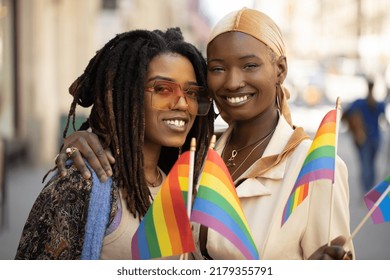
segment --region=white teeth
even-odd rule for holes
[[[233,103],[237,103],[242,102],[248,99],[249,95],[244,95],[246,96],[238,97],[228,97],[226,98],[228,102]]]
[[[181,120],[166,120],[165,122],[170,125],[173,125],[179,127],[183,127],[185,125],[185,121]]]

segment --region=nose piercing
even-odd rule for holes
[[[245,87],[245,82],[243,81],[239,84],[239,88],[241,88]]]

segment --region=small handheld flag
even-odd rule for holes
[[[374,224],[378,224],[390,221],[390,173],[384,180],[372,188],[364,197],[364,201],[369,211],[352,233],[348,241],[353,239],[354,237],[371,215]]]
[[[281,225],[285,223],[291,214],[302,202],[308,196],[309,183],[321,179],[328,179],[334,182],[336,147],[336,137],[337,109],[333,109],[325,115],[317,131],[307,155],[300,172],[291,192],[284,209],[282,218]]]
[[[195,247],[194,245],[190,223],[186,208],[186,204],[188,188],[188,180],[190,155],[188,151],[183,153],[172,168],[156,197],[140,224],[132,239],[131,248],[133,259],[147,259],[172,256],[194,251]]]
[[[375,208],[371,216],[374,224],[385,223],[390,221],[390,173],[385,179],[370,190],[364,197],[364,201],[368,209],[371,210],[374,206]]]
[[[194,203],[191,216],[191,221],[199,223],[213,229],[221,234],[235,245],[247,259],[259,259],[258,251],[251,235],[251,232],[241,207],[239,199],[236,192],[234,184],[223,160],[213,149],[209,149],[202,173],[199,182],[199,188]]]

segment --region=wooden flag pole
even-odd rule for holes
[[[216,135],[213,135],[210,141],[209,149],[210,147],[210,149],[214,149],[216,141]]]
[[[194,163],[196,147],[196,142],[195,138],[193,138],[191,139],[190,150],[190,155],[189,170],[188,187],[187,206],[187,214],[190,219],[192,202],[193,184],[194,164]]]
[[[190,218],[191,212],[192,202],[193,184],[194,164],[195,155],[196,147],[196,140],[197,139],[193,138],[191,139],[190,148],[189,171],[188,182],[187,202],[187,212],[188,218]],[[185,253],[180,255],[180,260],[188,260],[188,253]]]
[[[389,185],[386,190],[386,191],[382,193],[382,194],[369,211],[359,224],[355,229],[347,241],[348,242],[352,240],[368,219],[377,208],[390,191],[390,185]]]
[[[334,175],[335,177],[336,167],[337,152],[338,140],[339,125],[341,113],[341,104],[340,99],[341,98],[337,97],[336,102],[336,122],[335,141],[335,160]],[[331,228],[333,212],[334,191],[334,185],[332,181],[331,188],[330,208],[329,224],[328,235],[328,246],[332,245],[331,244]]]

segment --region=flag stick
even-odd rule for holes
[[[210,147],[210,149],[214,149],[216,140],[216,135],[213,135],[210,141],[209,149]]]
[[[196,142],[195,138],[191,138],[190,153],[189,172],[188,184],[188,188],[187,205],[187,214],[190,219],[192,202],[193,182],[194,166],[194,162],[196,146]]]
[[[191,215],[192,198],[193,186],[194,161],[194,156],[196,148],[196,142],[195,138],[191,138],[190,154],[189,175],[188,191],[187,202],[187,212],[189,219]],[[215,145],[216,137],[217,136],[213,135],[210,141],[210,146],[208,148],[213,149]],[[188,253],[185,253],[180,255],[180,260],[188,260]]]
[[[335,177],[336,169],[337,151],[338,143],[338,139],[339,125],[341,113],[341,104],[340,99],[341,98],[337,97],[336,102],[336,111],[337,109],[336,118],[336,122],[335,141],[335,160],[334,175]],[[334,191],[334,183],[332,182],[331,186],[331,190],[330,209],[329,223],[328,238],[328,246],[332,245],[331,244],[331,228],[333,212]]]
[[[372,214],[377,208],[390,191],[390,185],[389,185],[386,190],[386,191],[382,193],[382,194],[369,211],[359,224],[355,229],[349,238],[348,241],[351,241],[364,224]]]
[[[195,137],[191,139],[190,147],[190,151],[189,168],[188,184],[187,201],[187,212],[188,218],[190,218],[191,212],[192,203],[193,183],[194,166],[194,162],[196,146],[196,142]],[[180,255],[180,260],[188,260],[188,253],[185,253]]]

